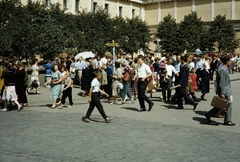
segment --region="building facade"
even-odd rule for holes
[[[234,23],[234,28],[236,32],[238,38],[240,38],[240,0],[43,0],[42,3],[48,6],[52,3],[60,3],[62,8],[71,13],[75,14],[76,12],[85,10],[89,12],[92,11],[96,11],[101,8],[108,12],[112,17],[117,16],[132,18],[138,15],[141,19],[146,21],[150,28],[150,31],[154,34],[156,31],[158,23],[162,21],[164,17],[170,14],[179,23],[185,17],[183,16],[191,13],[191,11],[197,11],[197,14],[206,25],[212,21],[213,21],[215,16],[220,15],[226,15],[226,18],[232,20]],[[21,0],[21,3],[26,4],[28,0]],[[151,48],[155,48],[152,43]],[[240,48],[236,52],[240,53]]]

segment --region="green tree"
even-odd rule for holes
[[[34,3],[29,1],[28,5],[24,6],[24,10],[26,10],[28,17],[29,18],[23,22],[28,23],[28,24],[24,30],[22,30],[24,35],[21,40],[15,42],[20,48],[23,47],[30,58],[34,57],[35,54],[39,54],[45,59],[49,58],[53,58],[57,56],[61,53],[63,52],[66,42],[66,38],[63,34],[61,27],[51,14],[51,9],[47,10],[46,9],[44,5],[42,5],[38,2]]]
[[[81,36],[81,39],[78,39],[78,46],[79,52],[86,51],[92,51],[101,55],[103,55],[107,49],[108,48],[104,45],[109,41],[111,25],[110,16],[108,13],[104,12],[104,10],[100,9],[99,8],[98,12],[88,12],[85,10],[81,12],[78,13],[80,14],[76,17],[77,31],[78,29],[77,35]]]
[[[201,41],[203,40],[202,37],[204,32],[203,21],[201,21],[201,18],[198,18],[197,13],[198,12],[191,12],[191,13],[185,16],[184,15],[184,20],[180,22],[179,27],[179,35],[182,42],[181,47],[183,50],[194,51],[198,48],[201,48]]]
[[[135,17],[132,19],[126,19],[127,31],[127,36],[124,38],[122,38],[124,43],[123,45],[124,51],[132,54],[132,53],[136,52],[140,49],[142,49],[144,51],[148,51],[148,43],[151,39],[150,38],[150,31],[145,21],[142,21],[139,17]]]
[[[161,40],[159,43],[163,52],[168,53],[174,54],[178,54],[182,52],[181,48],[179,46],[180,43],[179,42],[180,40],[178,34],[178,26],[175,19],[170,15],[168,15],[162,19],[164,20],[162,21],[158,24],[157,33],[157,37]]]
[[[75,54],[84,51],[92,51],[99,54],[103,54],[111,49],[105,45],[113,40],[119,43],[122,49],[126,52],[132,53],[137,51],[140,48],[147,49],[147,43],[149,42],[150,38],[149,30],[145,22],[137,18],[132,19],[114,18],[112,19],[110,15],[101,9],[96,13],[83,11],[75,15],[70,14],[61,9],[59,4],[54,4],[47,8],[39,2],[35,2],[29,1],[27,5],[23,6],[20,5],[17,0],[13,1],[4,0],[0,2],[0,33],[2,37],[0,44],[1,49],[0,50],[1,54],[10,55],[15,55],[19,57],[19,59],[30,59],[36,56],[34,54],[40,54],[44,59],[53,58],[61,53],[66,52],[69,54]]]
[[[239,46],[239,39],[236,39],[236,34],[234,30],[233,23],[231,20],[227,20],[225,15],[223,16],[219,15],[215,17],[213,22],[210,23],[209,34],[210,32],[211,37],[211,41],[214,45],[216,51],[217,50],[220,52],[234,52]]]
[[[0,55],[3,56],[7,56],[11,55],[13,50],[11,46],[12,46],[13,40],[13,32],[16,32],[12,30],[15,28],[13,23],[12,19],[15,14],[17,6],[17,1],[13,1],[3,0],[1,1],[0,2],[0,33],[1,37],[0,46]],[[10,11],[12,12],[9,12]]]
[[[147,44],[150,40],[150,32],[148,26],[147,26],[145,21],[140,20],[139,17],[137,17],[130,19],[128,18],[124,19],[121,17],[114,17],[112,20],[112,25],[113,29],[111,30],[112,34],[112,36],[111,38],[121,46],[118,48],[127,53],[128,53],[132,54],[142,48],[144,51],[148,50],[148,44]]]
[[[48,11],[51,17],[55,22],[55,23],[61,31],[64,41],[64,48],[62,52],[65,52],[71,55],[74,54],[76,54],[78,52],[77,47],[79,43],[77,40],[82,37],[79,34],[79,30],[77,29],[76,20],[76,16],[71,14],[72,13],[65,13],[65,11],[61,9],[61,7],[59,3],[58,3],[54,5],[51,5]]]

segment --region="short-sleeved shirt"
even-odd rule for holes
[[[99,88],[100,84],[98,80],[95,78],[94,78],[91,83],[91,85],[93,88],[92,92],[99,92]]]
[[[174,66],[172,65],[166,65],[167,75],[172,77],[173,72],[174,74],[178,73]]]
[[[203,67],[204,61],[200,60],[201,61],[197,61],[196,64],[196,69],[202,69]]]
[[[146,77],[149,73],[152,74],[152,72],[149,66],[144,63],[140,66],[138,66],[138,78],[142,78]]]
[[[79,60],[78,66],[78,70],[83,70],[84,69],[86,65],[85,66],[85,61],[81,61],[81,63]]]
[[[177,60],[175,65],[176,66],[174,66],[177,72],[180,73],[181,62],[177,62]]]

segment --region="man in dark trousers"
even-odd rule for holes
[[[213,60],[210,65],[211,73],[212,76],[211,77],[213,78],[215,70],[216,72],[218,65],[218,63],[217,56],[215,55]]]
[[[196,102],[186,94],[186,87],[188,86],[189,70],[187,63],[186,65],[187,60],[187,56],[185,55],[183,56],[181,56],[181,66],[179,75],[178,79],[178,83],[177,85],[178,87],[176,88],[177,96],[177,102],[178,106],[177,109],[184,109],[182,99],[183,98],[187,99],[191,105],[192,104],[194,106],[193,110],[195,110],[198,104],[197,102]]]
[[[152,111],[151,110],[154,104],[153,102],[149,100],[145,93],[147,85],[148,85],[148,78],[152,75],[152,71],[151,71],[149,66],[144,63],[144,58],[141,54],[138,58],[138,81],[137,85],[138,93],[138,98],[140,106],[140,108],[139,112],[146,111],[145,102],[144,104],[145,100],[149,105],[149,107],[148,111]]]
[[[232,93],[230,80],[228,68],[231,64],[232,62],[229,56],[223,56],[221,59],[223,65],[218,69],[216,77],[216,84],[217,84],[216,88],[216,92],[218,95],[218,96],[227,100],[230,102],[230,105],[225,115],[224,124],[225,125],[232,126],[236,125],[235,124],[231,122],[232,106]],[[214,107],[209,112],[205,113],[205,116],[210,124],[218,124],[215,122],[211,121],[210,117],[214,116],[221,110]]]

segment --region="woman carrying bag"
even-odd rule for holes
[[[121,104],[125,103],[126,98],[126,94],[128,97],[131,101],[131,103],[134,103],[134,101],[129,90],[130,83],[128,82],[130,82],[130,78],[129,69],[127,68],[124,69],[124,74],[122,78],[123,86],[122,92],[121,95],[121,101],[118,103]]]

